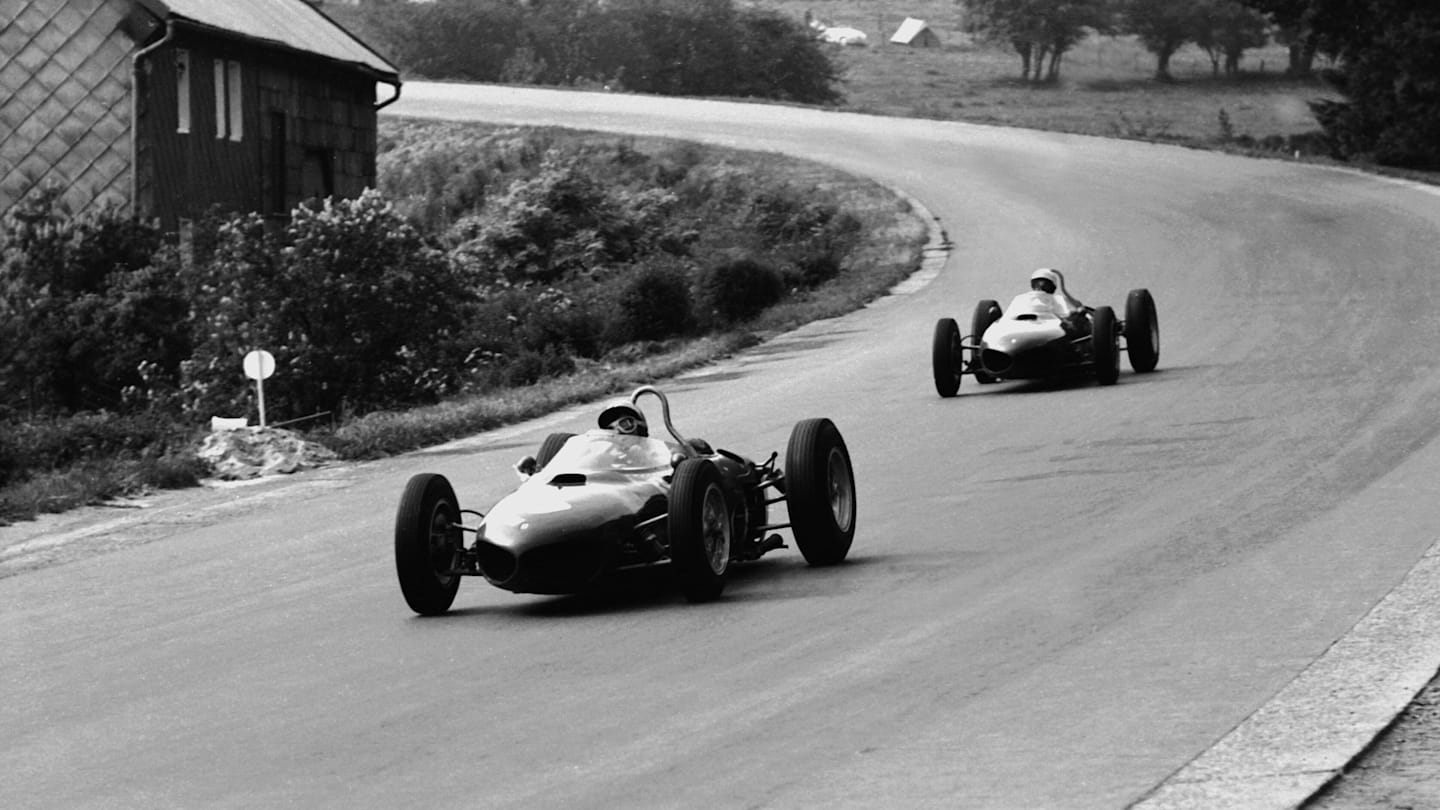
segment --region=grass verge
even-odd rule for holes
[[[848,212],[860,219],[864,241],[850,253],[837,276],[822,286],[791,296],[752,320],[724,332],[692,338],[633,344],[598,361],[579,360],[574,373],[521,388],[495,389],[405,411],[379,412],[310,431],[308,437],[333,449],[343,459],[376,458],[425,447],[535,417],[569,405],[591,401],[705,365],[787,329],[854,310],[879,297],[918,268],[930,225],[919,217],[905,198],[871,180],[850,176],[822,164],[775,155],[703,146],[704,160],[723,161],[760,176],[782,179],[801,188],[823,188]],[[130,449],[80,459],[0,485],[0,525],[153,490],[198,485],[209,470],[171,436],[162,452]],[[196,425],[189,450],[197,450],[205,431]],[[594,138],[612,140],[617,136],[596,134]]]

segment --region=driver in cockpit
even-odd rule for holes
[[[648,424],[642,412],[630,402],[620,402],[611,405],[602,410],[598,418],[599,427],[606,430],[612,430],[623,435],[632,435],[645,437],[649,435]]]
[[[1033,294],[1038,294],[1046,304],[1066,325],[1068,329],[1083,335],[1089,332],[1089,314],[1091,310],[1069,293],[1065,286],[1063,276],[1058,270],[1051,268],[1039,268],[1030,275],[1030,284]]]

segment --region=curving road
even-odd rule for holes
[[[1331,169],[1090,138],[765,106],[412,83],[388,113],[571,126],[683,137],[812,157],[907,190],[943,223],[956,246],[932,282],[843,318],[812,325],[669,386],[681,429],[751,456],[781,449],[797,418],[829,415],[849,440],[860,488],[860,528],[849,565],[810,571],[792,549],[743,569],[717,604],[686,606],[653,574],[586,598],[517,597],[469,580],[452,615],[433,621],[411,617],[394,581],[389,542],[394,504],[408,475],[430,469],[457,479],[463,504],[484,509],[512,484],[508,465],[552,430],[588,427],[583,408],[422,453],[255,485],[158,496],[143,511],[83,513],[0,530],[0,724],[0,807],[27,807],[881,807],[1293,806],[1357,751],[1437,668],[1440,632],[1417,593],[1433,584],[1440,524],[1439,318],[1440,197],[1432,190]],[[1149,287],[1158,303],[1163,338],[1160,371],[1111,386],[964,385],[958,399],[937,398],[928,372],[931,329],[941,315],[967,322],[978,298],[1009,299],[1034,267],[1055,264],[1086,303],[1121,305],[1130,287]]]

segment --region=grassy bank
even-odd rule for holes
[[[576,372],[521,388],[487,391],[428,407],[367,415],[330,430],[317,432],[316,437],[345,458],[372,458],[420,448],[548,413],[560,408],[630,390],[638,384],[663,379],[720,359],[774,334],[807,323],[852,311],[879,297],[918,268],[929,228],[906,200],[873,181],[848,175],[822,164],[772,154],[706,147],[705,163],[726,162],[745,175],[778,179],[791,186],[818,189],[861,222],[864,239],[850,254],[835,278],[820,287],[792,295],[738,328],[700,337],[634,344],[595,362],[578,359]],[[663,139],[622,138],[639,151],[658,151],[672,143]],[[618,136],[587,134],[577,136],[598,143]]]
[[[373,458],[427,446],[536,416],[570,404],[592,400],[706,364],[787,328],[850,311],[881,295],[917,268],[928,227],[894,191],[819,164],[767,154],[703,146],[685,148],[699,164],[718,166],[738,177],[762,177],[829,200],[859,221],[860,242],[848,251],[834,278],[816,287],[796,290],[754,318],[707,335],[631,343],[597,358],[575,357],[575,372],[520,388],[484,387],[431,406],[372,413],[323,427],[308,422],[309,437],[335,450],[343,459]],[[0,525],[149,490],[195,485],[207,471],[194,457],[207,427],[199,424],[157,425],[158,414],[137,418],[95,414],[61,424],[27,425],[0,440],[0,466],[34,458],[65,459],[10,476],[0,491]],[[604,148],[618,141],[637,152],[673,150],[675,142],[601,134],[554,132],[541,140]],[[436,125],[437,138],[453,135],[452,127]],[[424,127],[421,122],[386,122],[390,126]],[[43,452],[49,446],[67,449],[67,453]],[[271,412],[271,422],[287,416]]]

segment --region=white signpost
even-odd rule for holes
[[[264,395],[263,380],[271,376],[275,369],[275,361],[272,354],[264,350],[253,350],[246,355],[243,362],[244,371],[247,377],[256,381],[259,410],[259,425],[263,428],[266,424],[266,415]]]

